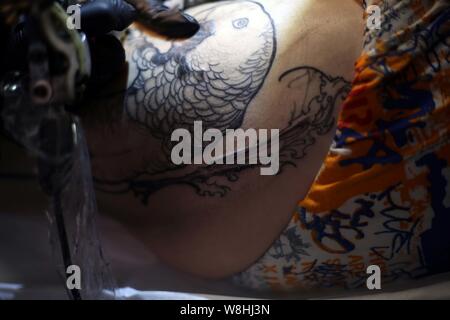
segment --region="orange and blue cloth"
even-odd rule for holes
[[[352,89],[343,106],[338,120],[338,127],[333,147],[341,152],[330,151],[319,174],[305,199],[300,201],[289,225],[266,253],[250,268],[234,277],[237,284],[259,289],[283,290],[318,287],[336,287],[355,288],[366,285],[368,265],[379,265],[384,283],[402,279],[413,279],[450,270],[450,0],[366,0],[363,6],[376,5],[381,9],[381,29],[365,29],[364,51],[356,64]]]

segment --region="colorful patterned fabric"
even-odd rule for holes
[[[251,288],[281,290],[317,287],[338,287],[354,288],[366,285],[366,267],[376,264],[381,268],[383,284],[402,278],[415,278],[450,270],[450,0],[368,0],[364,5],[379,5],[382,13],[381,30],[366,30],[363,54],[357,62],[352,91],[342,107],[335,142],[306,198],[301,201],[289,225],[268,251],[251,268],[233,277],[237,283]]]

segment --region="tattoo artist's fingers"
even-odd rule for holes
[[[198,31],[199,26],[196,20],[190,16],[176,9],[170,9],[162,4],[161,0],[92,0],[81,6],[81,20],[82,30],[91,36],[95,36],[105,34],[111,31],[120,31],[128,27],[131,23],[136,22],[140,24],[143,28],[171,38],[183,38],[192,36]]]
[[[133,6],[122,0],[92,0],[81,6],[81,27],[84,32],[90,36],[96,36],[105,34],[111,31],[120,31],[128,27],[137,17],[137,12]]]
[[[199,29],[199,24],[194,18],[178,9],[170,9],[162,4],[161,0],[124,0],[135,7],[137,11],[137,16],[136,20],[141,26],[164,36],[171,38],[185,38],[193,36]]]

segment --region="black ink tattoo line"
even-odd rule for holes
[[[333,77],[328,75],[316,68],[307,66],[303,66],[288,70],[280,76],[279,82],[285,84],[287,88],[303,93],[291,101],[292,107],[291,118],[287,127],[280,132],[280,175],[288,165],[297,169],[299,160],[303,159],[307,154],[307,150],[315,144],[317,137],[327,134],[331,131],[335,124],[334,111],[344,100],[351,88],[350,83],[341,77]],[[140,172],[131,178],[119,181],[96,180],[96,184],[99,189],[106,192],[121,194],[131,192],[141,200],[143,204],[147,204],[150,196],[163,188],[176,185],[183,185],[191,187],[199,196],[213,196],[224,197],[231,190],[231,184],[239,180],[239,174],[244,171],[260,167],[257,165],[224,165],[217,164],[198,168],[187,174],[182,174],[164,178],[157,178],[152,172]]]
[[[169,137],[174,128],[185,128],[192,132],[194,121],[202,121],[205,129],[216,128],[221,130],[237,128],[241,126],[248,106],[262,87],[274,61],[277,46],[274,21],[262,5],[256,2],[246,0],[213,6],[196,14],[201,26],[200,31],[192,38],[181,43],[173,42],[169,50],[163,53],[146,38],[140,39],[131,58],[136,65],[138,73],[127,94],[126,111],[130,118],[145,126],[154,137],[162,141],[164,151],[168,155],[171,144]],[[215,36],[215,22],[209,18],[219,7],[243,5],[258,6],[261,14],[252,19],[257,27],[263,27],[259,34],[253,34],[253,29],[244,34],[251,37],[246,45],[255,47],[250,57],[243,55],[240,62],[232,66],[224,59],[218,59],[214,55],[205,57],[196,49],[206,41]],[[252,21],[245,17],[230,22],[236,31],[236,36],[242,36],[241,31],[249,27]]]

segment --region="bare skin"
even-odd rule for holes
[[[93,169],[100,191],[98,197],[103,210],[109,212],[125,224],[165,262],[182,270],[206,277],[220,278],[243,270],[265,252],[287,224],[297,201],[305,196],[329,149],[334,131],[332,127],[320,134],[312,133],[313,140],[299,159],[286,159],[295,165],[285,165],[280,175],[263,178],[255,168],[238,172],[236,181],[231,182],[212,168],[205,169],[211,175],[201,183],[197,183],[199,165],[180,169],[172,168],[165,152],[165,142],[171,131],[182,126],[169,113],[162,115],[159,122],[151,120],[159,110],[167,110],[192,98],[190,91],[172,106],[163,99],[157,100],[155,85],[159,69],[167,68],[167,64],[144,65],[159,55],[162,59],[173,58],[174,46],[186,58],[188,67],[195,70],[194,59],[199,61],[198,69],[205,70],[212,64],[218,65],[223,73],[232,78],[244,58],[266,45],[268,52],[261,57],[262,79],[252,76],[255,86],[252,98],[244,101],[239,123],[225,123],[225,128],[272,128],[297,130],[291,122],[296,110],[294,106],[321,93],[315,79],[322,74],[332,89],[324,89],[328,95],[336,95],[338,88],[344,88],[352,78],[353,65],[361,50],[363,24],[361,8],[351,1],[299,1],[294,4],[290,1],[262,0],[259,5],[245,1],[239,5],[227,3],[205,5],[188,11],[202,23],[214,23],[212,35],[173,44],[157,39],[140,37],[126,41],[127,59],[129,64],[128,89],[123,112],[118,112],[117,123],[106,128],[100,123],[87,121],[88,137],[93,155]],[[214,196],[206,195],[204,191],[211,191],[211,183],[227,187],[224,195],[214,188]],[[332,120],[336,119],[344,93],[333,103]],[[311,84],[304,78],[290,85],[291,80],[308,72],[312,75]],[[309,117],[317,113],[321,105],[312,103]],[[175,85],[176,78],[168,78],[166,85],[162,79],[161,87]],[[135,81],[140,75],[146,85]],[[261,38],[265,31],[268,38],[265,43]],[[308,92],[305,87],[309,85],[314,88]],[[225,122],[217,120],[218,128]],[[337,88],[332,88],[333,78]],[[196,120],[206,120],[199,115]],[[211,80],[207,77],[201,83]],[[298,130],[298,136],[305,134]]]
[[[111,85],[109,92],[116,92],[127,86],[126,95],[112,95],[86,102],[96,110],[83,116],[90,148],[100,210],[120,220],[163,261],[181,270],[205,277],[219,278],[228,276],[245,269],[267,250],[289,221],[296,203],[305,196],[318,172],[331,144],[339,108],[352,80],[354,63],[361,51],[363,27],[362,10],[354,1],[326,0],[262,0],[226,2],[196,7],[187,11],[203,24],[199,34],[192,39],[172,43],[142,35],[131,37],[125,43],[129,68],[124,78]],[[281,173],[275,176],[261,176],[259,168],[242,166],[197,166],[175,167],[170,160],[170,132],[181,127],[190,128],[193,120],[201,120],[211,128],[252,128],[281,129]],[[182,92],[175,102],[168,101],[166,92]],[[214,82],[216,74],[222,75],[222,82]],[[328,105],[321,97],[330,98]],[[191,118],[191,109],[196,112]],[[172,110],[178,107],[176,115]]]

